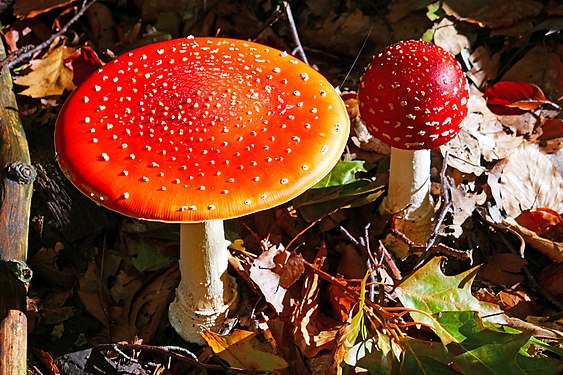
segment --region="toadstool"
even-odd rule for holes
[[[60,167],[78,189],[97,203],[127,216],[146,220],[181,223],[180,268],[181,280],[169,310],[169,320],[181,337],[190,342],[205,343],[199,333],[202,326],[212,329],[220,326],[229,310],[233,308],[237,295],[236,288],[227,273],[228,251],[222,221],[267,209],[291,200],[325,176],[340,157],[348,138],[349,120],[343,103],[338,94],[322,75],[287,53],[259,44],[240,40],[220,38],[189,37],[147,45],[119,56],[90,76],[66,101],[57,119],[55,131],[55,149]]]
[[[467,80],[460,65],[451,54],[433,43],[413,40],[399,42],[389,46],[371,61],[361,79],[358,93],[360,114],[371,134],[391,146],[391,155],[388,193],[379,210],[384,213],[395,214],[400,213],[401,219],[396,221],[397,228],[415,242],[426,243],[431,230],[431,220],[434,212],[430,194],[430,170],[431,164],[430,149],[443,145],[457,136],[468,111],[469,90]]]

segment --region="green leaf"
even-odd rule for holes
[[[137,255],[131,259],[133,265],[139,272],[152,271],[156,271],[167,267],[177,261],[176,258],[165,255],[158,251],[157,247],[152,243],[142,238],[139,238],[137,244]]]
[[[328,174],[320,181],[311,188],[314,189],[324,188],[344,185],[352,182],[356,180],[356,173],[361,172],[366,172],[364,165],[366,161],[360,160],[356,160],[352,161],[339,161]]]
[[[451,361],[451,356],[444,345],[439,342],[433,342],[420,340],[412,338],[407,338],[406,343],[406,348],[401,365],[401,374],[422,374],[442,375],[460,374],[448,366]]]
[[[319,189],[311,189],[307,191],[293,200],[294,207],[298,209],[304,219],[309,222],[313,222],[339,209],[356,207],[371,203],[384,193],[385,186],[379,182],[362,179],[345,185]]]
[[[422,311],[427,314],[411,312],[411,317],[416,321],[424,323],[432,327],[434,331],[446,346],[451,342],[459,342],[460,337],[449,332],[430,315],[446,311],[477,311],[481,317],[488,317],[489,321],[500,323],[505,322],[500,309],[497,305],[479,301],[471,293],[471,285],[478,269],[477,267],[455,276],[446,276],[441,272],[440,265],[442,258],[435,257],[402,282],[396,290],[399,299],[405,307]]]
[[[443,312],[437,316],[437,321],[454,336],[464,338],[457,343],[452,343],[446,347],[451,355],[451,360],[463,374],[497,374],[501,375],[510,374],[558,374],[563,368],[563,363],[557,359],[542,357],[532,357],[522,354],[522,348],[527,346],[531,339],[530,334],[512,331],[508,332],[502,327],[486,326],[476,312],[464,311],[466,312]]]

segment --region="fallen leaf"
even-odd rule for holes
[[[464,1],[456,0],[454,1],[445,1],[442,6],[446,13],[460,20],[477,24],[483,27],[488,27],[492,29],[492,35],[520,35],[523,28],[525,32],[532,27],[531,19],[539,15],[544,6],[539,2],[531,0],[514,0],[510,1],[500,0],[466,0]]]
[[[500,190],[502,202],[502,207],[509,216],[514,218],[520,215],[521,211],[537,207],[546,207],[558,212],[563,212],[563,178],[558,172],[547,156],[540,151],[537,145],[526,142],[512,152],[500,176]]]
[[[563,300],[563,262],[555,264],[551,264],[545,267],[540,273],[537,279],[539,285],[552,296],[559,300],[559,301]]]
[[[454,55],[454,56],[459,54],[465,50],[469,50],[471,46],[469,39],[464,35],[458,33],[456,26],[452,21],[444,17],[438,24],[434,25],[434,43]]]
[[[281,245],[277,247],[272,246],[257,257],[254,261],[249,272],[251,280],[257,285],[267,302],[270,303],[277,313],[281,313],[284,309],[284,302],[287,291],[288,290],[280,285],[280,281],[281,277],[279,273],[275,272],[277,265],[274,259],[278,254],[283,254],[285,251]]]
[[[498,253],[489,257],[487,261],[479,271],[479,278],[486,280],[496,285],[503,285],[511,287],[520,283],[525,279],[521,269],[529,263],[519,255],[514,253]]]
[[[107,293],[106,285],[100,274],[100,269],[95,261],[90,262],[84,275],[80,278],[79,283],[78,296],[79,296],[87,311],[101,323],[103,328],[103,334],[106,338],[110,338],[110,327],[111,325],[109,313],[110,297],[108,291]]]
[[[215,354],[225,361],[231,366],[248,370],[263,371],[270,372],[288,367],[286,360],[272,353],[272,349],[267,341],[263,343],[258,340],[256,333],[239,329],[235,329],[231,335],[219,335],[204,328],[202,335]]]
[[[532,111],[541,106],[547,104],[557,107],[557,105],[546,98],[542,90],[536,84],[525,82],[501,81],[488,88],[484,94],[487,104],[493,113],[500,115],[517,115],[522,114],[527,111]]]
[[[533,231],[525,227],[518,224],[513,218],[509,217],[503,220],[504,225],[518,233],[526,243],[549,258],[552,262],[563,262],[563,242],[556,242],[538,235]]]
[[[74,0],[16,0],[13,10],[15,16],[19,18],[32,18],[44,13],[48,12],[54,9],[66,6],[74,2]]]
[[[73,70],[73,81],[74,85],[79,86],[95,71],[101,67],[103,63],[92,48],[88,47],[82,47],[77,50],[70,56],[65,59],[65,65]]]
[[[66,90],[72,90],[76,87],[72,81],[73,76],[72,72],[65,64],[65,59],[75,53],[76,49],[62,45],[56,47],[52,47],[49,51],[43,58],[30,61],[31,72],[26,75],[17,77],[15,81],[16,84],[29,87],[19,94],[30,96],[34,98],[42,98],[55,95],[60,95]]]
[[[458,340],[444,329],[431,315],[446,311],[476,311],[481,316],[492,322],[501,323],[506,322],[499,307],[493,304],[479,301],[471,294],[471,285],[477,272],[478,266],[455,276],[447,276],[442,273],[440,264],[444,258],[435,257],[404,280],[395,290],[403,306],[412,309],[420,310],[428,314],[423,314],[415,312],[410,313],[414,321],[425,323],[432,327],[434,331],[440,338],[445,345]]]
[[[541,87],[546,96],[555,100],[563,96],[563,46],[560,45],[552,46],[544,44],[534,46],[507,71],[501,78],[502,81],[524,81],[536,84],[537,86]]]
[[[513,289],[505,289],[498,293],[499,299],[504,311],[512,317],[524,319],[528,316],[533,316],[538,315],[539,311],[536,305],[529,294],[523,290]]]
[[[545,141],[557,138],[563,138],[563,120],[556,118],[554,119],[545,119],[540,126],[538,130],[542,133],[538,138],[538,140]]]
[[[467,73],[468,79],[477,87],[482,90],[486,88],[493,79],[497,76],[500,65],[500,53],[491,51],[490,47],[484,46],[478,46],[471,54],[468,59],[471,66],[470,70]]]
[[[533,231],[540,236],[546,238],[556,241],[563,241],[563,220],[560,214],[551,209],[542,207],[523,211],[515,220],[517,223]]]
[[[320,351],[333,349],[335,344],[335,338],[337,331],[337,327],[323,327],[323,315],[319,307],[320,278],[317,274],[311,273],[307,275],[303,284],[303,294],[292,314],[294,341],[306,358],[314,358]],[[326,257],[326,247],[322,246],[317,255],[314,264],[316,268],[321,268]]]

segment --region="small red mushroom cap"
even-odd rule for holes
[[[457,136],[468,111],[467,106],[469,95],[468,84],[462,68],[452,55],[437,45],[422,41],[410,40],[396,43],[384,49],[382,53],[375,57],[367,68],[361,80],[358,92],[361,116],[372,135],[395,148],[414,150],[423,149],[430,149],[446,143]]]
[[[119,56],[92,75],[67,99],[58,117],[55,132],[55,148],[61,168],[78,189],[103,206],[132,217],[169,222],[195,222],[236,217],[272,207],[292,199],[324,177],[339,159],[347,141],[349,130],[349,119],[344,105],[338,94],[322,75],[291,55],[263,45],[235,39],[190,37],[148,45]]]

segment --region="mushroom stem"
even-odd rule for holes
[[[430,175],[431,159],[430,150],[405,150],[392,147],[390,165],[388,194],[380,206],[380,212],[387,214],[398,214],[399,219],[395,219],[395,228],[403,233],[411,240],[417,243],[426,243],[431,232],[431,223],[434,211],[434,206],[430,196]],[[406,246],[395,243],[392,246],[395,253],[399,256],[405,256]]]
[[[169,309],[169,321],[179,335],[188,342],[200,344],[206,344],[200,333],[203,327],[213,330],[221,325],[224,321],[230,308],[233,308],[237,297],[236,286],[233,279],[227,274],[229,252],[228,251],[228,242],[225,238],[222,220],[212,220],[199,223],[185,223],[180,225],[180,258],[179,263],[181,276],[181,280],[176,292],[176,297]]]

